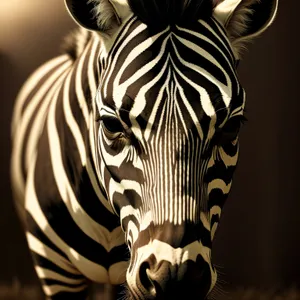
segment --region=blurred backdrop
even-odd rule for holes
[[[238,168],[235,174],[232,192],[224,208],[222,220],[214,245],[213,254],[216,263],[224,274],[221,278],[233,286],[266,288],[298,286],[300,282],[300,263],[298,258],[300,251],[300,219],[298,215],[300,208],[300,162],[299,115],[300,107],[299,82],[300,60],[298,13],[300,9],[300,1],[284,1],[280,1],[279,14],[273,26],[250,47],[239,67],[240,79],[247,93],[247,115],[248,120],[241,133],[241,148]],[[0,0],[0,115],[1,153],[0,184],[1,191],[0,210],[0,285],[15,282],[26,284],[36,284],[36,279],[21,228],[14,211],[11,196],[9,174],[10,144],[10,124],[13,104],[16,95],[23,82],[33,70],[46,60],[58,54],[60,42],[65,34],[75,26],[65,9],[63,0],[42,1],[38,0]]]

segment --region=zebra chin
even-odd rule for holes
[[[205,300],[208,295],[216,283],[217,275],[211,263],[210,249],[203,246],[201,242],[196,241],[182,248],[175,248],[164,242],[158,240],[154,240],[149,244],[132,250],[132,256],[131,263],[127,271],[126,277],[128,286],[129,299],[183,299],[189,295],[189,299]]]

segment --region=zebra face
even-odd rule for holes
[[[167,26],[162,30],[154,32],[135,18],[131,18],[125,25],[105,59],[101,58],[101,83],[97,94],[98,132],[98,146],[101,175],[110,203],[120,218],[131,255],[130,265],[127,272],[127,281],[134,297],[158,297],[165,295],[177,299],[186,288],[190,289],[197,299],[203,299],[216,282],[216,272],[211,262],[211,245],[220,217],[222,207],[230,190],[232,177],[238,159],[238,133],[243,119],[244,103],[244,93],[236,77],[234,55],[222,28],[215,19],[195,22],[186,27]]]
[[[202,1],[168,0],[97,0],[83,1],[65,0],[68,8],[75,21],[87,29],[101,33],[101,52],[99,58],[100,82],[96,98],[95,112],[97,122],[93,132],[96,136],[98,156],[98,175],[110,203],[120,220],[131,255],[126,278],[133,299],[181,299],[186,297],[186,288],[195,299],[204,299],[216,283],[216,272],[211,260],[212,241],[219,222],[222,208],[230,190],[238,155],[238,135],[243,119],[245,99],[244,92],[237,78],[235,66],[245,42],[259,35],[273,22],[277,10],[278,0],[206,0]]]

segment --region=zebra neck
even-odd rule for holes
[[[57,113],[64,112],[65,118],[59,127],[61,137],[63,137],[63,146],[65,149],[61,152],[66,155],[65,160],[72,175],[72,179],[75,190],[79,189],[82,173],[88,166],[95,169],[95,162],[92,153],[95,151],[92,149],[93,141],[91,141],[92,136],[89,132],[94,130],[91,127],[91,118],[93,118],[93,102],[95,98],[97,89],[99,82],[99,68],[98,59],[101,47],[99,39],[96,34],[89,34],[89,40],[83,39],[82,42],[85,46],[80,45],[80,31],[76,37],[77,41],[77,47],[80,47],[82,52],[75,59],[73,56],[73,64],[71,69],[65,80],[61,93],[61,100],[57,108]]]

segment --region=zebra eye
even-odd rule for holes
[[[233,143],[237,138],[242,124],[248,120],[243,116],[238,116],[230,119],[226,123],[223,128],[216,132],[216,144],[219,145],[224,145],[229,143]]]
[[[115,117],[111,116],[102,116],[101,119],[102,127],[103,125],[103,130],[107,138],[112,140],[117,138],[121,136],[123,133],[123,127],[119,119]]]

